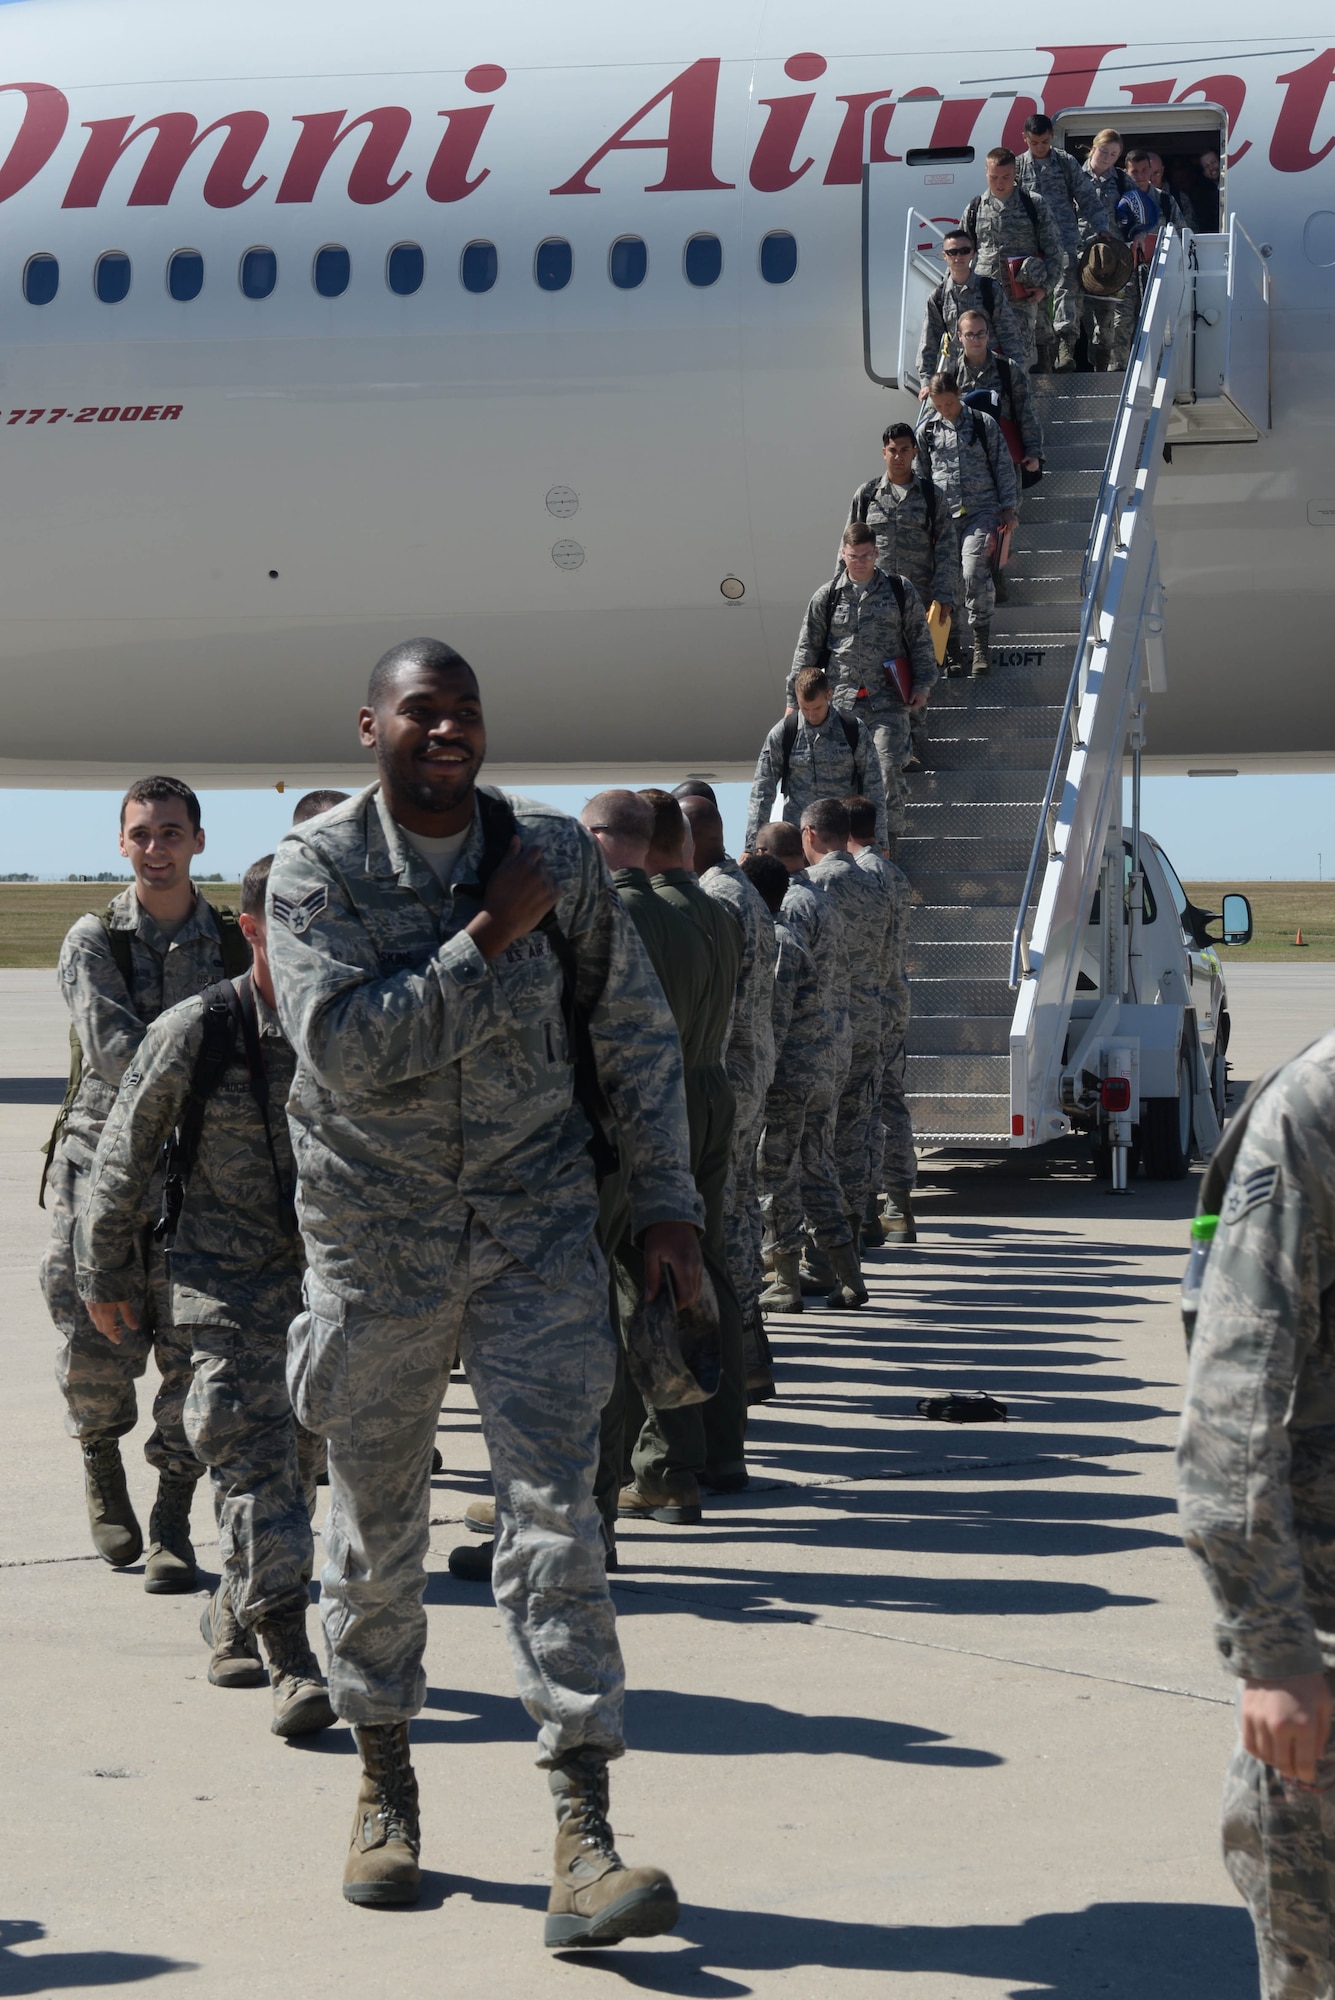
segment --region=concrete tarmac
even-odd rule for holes
[[[920,1245],[871,1256],[871,1308],[772,1323],[782,1396],[754,1414],[751,1492],[710,1506],[702,1528],[627,1527],[614,1591],[629,1674],[628,1757],[613,1772],[614,1821],[627,1861],[661,1860],[677,1877],[684,1917],[671,1939],[552,1957],[540,1944],[553,1825],[489,1591],[453,1582],[445,1565],[467,1500],[488,1490],[485,1456],[468,1392],[452,1384],[438,1439],[447,1465],[433,1492],[427,1706],[412,1732],[423,1797],[425,1897],[412,1913],[357,1911],[338,1894],[356,1775],[347,1728],[290,1746],[268,1734],[269,1695],[210,1688],[196,1597],[155,1599],[90,1554],[76,1446],[65,1437],[36,1265],[45,1224],[34,1203],[39,1154],[66,1062],[65,1022],[50,973],[0,972],[0,1251],[8,1303],[0,1584],[4,1797],[0,1994],[172,1993],[204,2000],[298,2000],[321,1993],[541,1997],[611,1991],[830,2000],[988,2000],[1001,1995],[1243,2000],[1257,1991],[1250,1927],[1217,1858],[1216,1806],[1232,1733],[1231,1686],[1214,1659],[1206,1594],[1176,1537],[1171,1462],[1185,1363],[1176,1301],[1196,1183],[1139,1184],[1119,1200],[1073,1156],[1018,1164],[925,1163]],[[1335,965],[1231,970],[1237,1082],[1291,1053],[1335,1019]],[[936,1388],[987,1388],[1010,1406],[1007,1424],[958,1430],[919,1419],[916,1398]],[[126,1454],[143,1517],[152,1497],[140,1427]],[[205,1489],[194,1519],[204,1568],[218,1560]]]

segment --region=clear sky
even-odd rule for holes
[[[1316,879],[1319,864],[1324,878],[1335,876],[1335,775],[1195,779],[1149,778],[1144,785],[1144,821],[1185,878],[1226,882],[1265,879]],[[116,848],[118,793],[0,790],[0,873],[29,872],[46,879],[125,868]],[[219,871],[230,880],[271,847],[288,824],[297,793],[249,790],[205,793],[202,798],[207,847],[199,872]],[[741,785],[718,786],[730,849],[737,852],[743,834],[747,788]],[[540,796],[577,813],[591,787],[544,787]]]

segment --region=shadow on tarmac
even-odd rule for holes
[[[1250,1923],[1244,1911],[1199,1904],[1131,1902],[1093,1905],[1084,1910],[1047,1913],[1017,1925],[983,1924],[940,1927],[863,1924],[686,1906],[677,1934],[687,1949],[646,1952],[624,1947],[608,1953],[561,1954],[569,1961],[613,1975],[635,1989],[720,2000],[756,1989],[726,1973],[769,1973],[814,1967],[892,1973],[944,1973],[966,1978],[1015,1981],[1011,2000],[1147,2000],[1200,2000],[1254,2000],[1258,1977]]]
[[[47,1936],[46,1925],[32,1920],[0,1919],[0,1996],[43,1995],[70,1988],[83,1989],[142,1981],[167,1973],[197,1971],[195,1963],[146,1954],[119,1952],[111,1949],[73,1952],[17,1953],[13,1947],[38,1942]]]

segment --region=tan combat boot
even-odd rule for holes
[[[973,648],[971,668],[971,678],[978,679],[985,677],[990,671],[990,621],[976,623],[973,628]]]
[[[771,1282],[759,1295],[762,1312],[774,1314],[799,1314],[804,1311],[800,1275],[800,1258],[797,1252],[776,1252],[774,1256],[774,1273]]]
[[[553,1880],[544,1931],[544,1945],[554,1949],[611,1945],[629,1937],[651,1937],[673,1930],[681,1911],[675,1889],[665,1872],[652,1866],[627,1869],[617,1853],[609,1820],[608,1760],[603,1752],[585,1747],[564,1757],[548,1774],[558,1819]]]
[[[150,1516],[148,1561],[145,1568],[144,1589],[151,1594],[178,1594],[194,1590],[198,1581],[194,1552],[189,1536],[190,1513],[197,1482],[194,1477],[165,1473],[160,1474],[157,1497]]]
[[[835,1311],[856,1309],[869,1302],[869,1293],[863,1281],[857,1254],[851,1243],[832,1248],[829,1253],[835,1276],[835,1283],[826,1300],[827,1309]]]
[[[210,1684],[224,1688],[252,1688],[265,1685],[268,1678],[255,1637],[241,1625],[233,1610],[228,1583],[225,1577],[214,1596],[206,1605],[200,1616],[200,1631],[205,1642],[212,1649],[207,1677]]]
[[[274,1708],[270,1732],[285,1738],[308,1735],[333,1725],[336,1719],[322,1676],[307,1639],[304,1605],[291,1610],[272,1612],[257,1620],[256,1630],[268,1660]]]
[[[415,1904],[420,1896],[418,1787],[409,1756],[409,1723],[357,1726],[354,1733],[362,1763],[362,1778],[342,1887],[344,1899],[366,1907],[402,1907]]]
[[[889,1189],[886,1198],[887,1204],[884,1217],[886,1240],[908,1244],[917,1242],[916,1224],[912,1204],[912,1194],[910,1189],[901,1185]]]
[[[143,1552],[143,1536],[129,1497],[118,1439],[112,1435],[82,1439],[87,1509],[94,1547],[101,1558],[115,1568],[134,1564]]]

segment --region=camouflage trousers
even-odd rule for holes
[[[869,1131],[870,1143],[871,1191],[912,1189],[916,1182],[917,1165],[911,1117],[905,1100],[906,1048],[902,1034],[884,1056],[878,1076]]]
[[[183,1423],[183,1407],[191,1383],[190,1332],[173,1326],[165,1256],[151,1238],[147,1216],[139,1240],[139,1260],[126,1289],[141,1322],[137,1329],[122,1329],[121,1343],[114,1345],[97,1331],[76,1288],[73,1234],[87,1179],[86,1171],[59,1160],[47,1180],[52,1229],[40,1264],[40,1281],[47,1307],[61,1339],[55,1375],[66,1402],[66,1432],[81,1440],[129,1434],[138,1420],[135,1382],[145,1374],[150,1351],[162,1376],[153,1402],[154,1428],[145,1444],[145,1458],[161,1473],[199,1478],[205,1470],[193,1453]]]
[[[287,1332],[244,1330],[209,1323],[183,1329],[193,1338],[193,1380],[184,1407],[185,1430],[197,1456],[210,1469],[222,1559],[236,1617],[247,1627],[269,1614],[307,1606],[307,1583],[313,1567],[313,1537],[299,1472],[296,1425],[286,1383]]]
[[[1037,359],[1040,315],[1046,320],[1046,301],[1012,299],[1010,303],[1023,340],[1025,367],[1032,370]],[[994,281],[1001,284],[1001,278]]]
[[[1133,282],[1122,295],[1114,298],[1097,298],[1086,295],[1084,301],[1088,348],[1095,368],[1122,373],[1128,364],[1139,310],[1139,302]]]
[[[593,1497],[600,1417],[614,1384],[614,1338],[608,1321],[606,1264],[592,1240],[566,1280],[547,1284],[521,1264],[474,1217],[459,1247],[447,1294],[437,1308],[409,1318],[344,1302],[308,1273],[305,1308],[288,1331],[288,1382],[297,1417],[329,1441],[330,1511],[325,1525],[321,1607],[328,1653],[330,1698],[338,1715],[356,1724],[407,1720],[422,1707],[431,1455],[440,1407],[456,1353],[463,1359],[479,1412],[493,1477],[497,1514],[492,1584],[523,1703],[539,1726],[540,1763],[549,1765],[583,1744],[621,1754],[624,1674],[605,1570],[601,1526]]]
[[[828,1250],[852,1241],[834,1157],[834,1090],[829,1081],[808,1089],[794,1088],[786,1081],[773,1087],[768,1096],[758,1162],[762,1217],[775,1252],[794,1255],[802,1249],[804,1219],[820,1248]]]
[[[761,1255],[762,1227],[756,1178],[756,1153],[764,1110],[764,1099],[753,1097],[746,1101],[738,1100],[729,1171],[725,1187],[723,1217],[725,1250],[744,1323],[750,1322],[762,1288]]]
[[[990,623],[995,610],[996,598],[993,568],[999,524],[998,513],[978,511],[957,520],[966,606],[970,627]]]
[[[871,1191],[871,1125],[879,1063],[879,1045],[854,1047],[847,1078],[838,1101],[835,1120],[835,1158],[844,1210],[847,1215],[860,1219]]]
[[[1068,250],[1062,275],[1053,293],[1052,332],[1058,338],[1064,337],[1074,343],[1079,333],[1081,318],[1081,306],[1085,296],[1080,283],[1078,250]]]
[[[1331,1922],[1335,1903],[1335,1791],[1296,1792],[1290,1797],[1279,1774],[1252,1757],[1237,1745],[1225,1781],[1221,1828],[1225,1866],[1252,1915],[1259,1959],[1262,2000],[1330,2000],[1335,1990],[1335,1934]]]
[[[903,768],[910,752],[912,719],[920,712],[903,708],[890,717],[882,717],[873,722],[868,718],[881,770],[885,795],[885,815],[889,849],[892,855],[897,841],[905,832],[908,788]]]
[[[631,1452],[631,1469],[645,1489],[669,1490],[713,1470],[732,1468],[743,1462],[746,1418],[745,1328],[727,1246],[726,1197],[731,1178],[736,1126],[736,1106],[733,1091],[720,1065],[686,1072],[686,1091],[691,1143],[691,1169],[706,1213],[701,1250],[718,1297],[722,1354],[721,1382],[713,1399],[674,1410],[644,1409]],[[623,1241],[617,1255],[623,1312],[632,1308],[643,1287],[643,1262],[637,1250]],[[640,1417],[639,1397],[628,1391],[628,1406]]]

